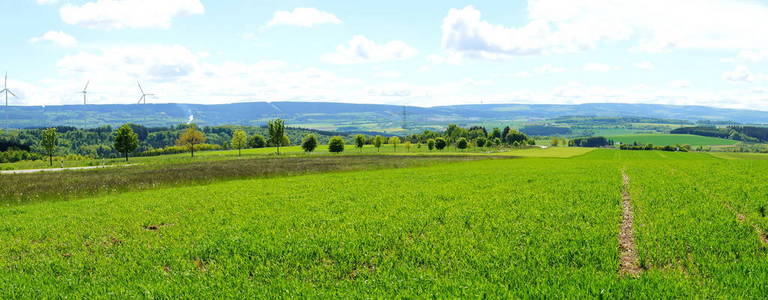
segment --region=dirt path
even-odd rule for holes
[[[735,214],[738,222],[741,223],[745,223],[749,225],[753,228],[755,232],[758,236],[763,245],[768,245],[768,235],[766,235],[765,231],[756,224],[748,222],[746,216],[736,210],[733,206],[728,203],[725,203],[725,206]]]
[[[639,258],[636,249],[633,225],[634,218],[632,209],[631,196],[629,192],[630,178],[623,170],[622,173],[623,180],[622,197],[622,205],[623,207],[622,220],[620,228],[619,242],[620,254],[620,267],[619,271],[620,275],[624,275],[637,276],[642,270],[639,263]]]
[[[57,172],[71,170],[82,170],[99,169],[103,168],[122,167],[133,166],[130,164],[126,165],[113,165],[95,166],[81,167],[59,168],[37,169],[14,170],[0,171],[0,174],[23,174],[43,172]]]

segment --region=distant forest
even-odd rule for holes
[[[423,144],[430,140],[442,139],[447,145],[456,145],[462,143],[466,146],[489,147],[500,146],[524,147],[535,144],[535,140],[525,134],[509,127],[488,129],[478,126],[464,128],[454,124],[449,124],[445,131],[437,131],[425,130],[421,133],[401,136],[403,142]],[[66,126],[57,126],[58,147],[55,152],[57,156],[66,156],[73,160],[84,158],[115,158],[120,156],[114,146],[114,128],[110,126],[84,129]],[[128,124],[138,137],[139,146],[131,155],[138,156],[149,156],[184,152],[183,147],[176,147],[179,137],[190,125],[185,124],[167,127],[149,127],[133,124]],[[0,137],[0,163],[40,159],[43,152],[40,146],[44,129],[23,129],[4,133]],[[207,126],[199,128],[205,138],[205,143],[198,146],[198,150],[208,150],[231,149],[231,140],[235,131],[241,129],[249,136],[246,148],[257,148],[273,146],[268,144],[265,138],[268,134],[268,129],[264,126],[260,127],[238,126]],[[279,146],[299,145],[308,134],[314,134],[320,144],[327,144],[332,137],[339,136],[347,143],[352,143],[354,133],[346,133],[287,127],[286,132],[287,140]],[[376,136],[364,135],[366,144],[372,144]]]
[[[565,127],[556,126],[538,125],[531,125],[523,127],[519,130],[527,135],[536,136],[560,136],[573,134],[571,128]]]
[[[670,131],[674,134],[688,134],[729,139],[748,142],[768,142],[768,128],[764,127],[746,126],[730,126],[722,128],[711,126],[698,126],[694,127],[683,127]]]
[[[81,129],[67,126],[56,126],[59,139],[59,147],[57,151],[60,155],[76,155],[88,157],[117,157],[118,153],[114,148],[114,128],[110,126],[104,126],[96,128]],[[181,125],[166,127],[146,127],[141,125],[129,124],[139,139],[139,147],[135,152],[139,155],[151,155],[159,149],[174,146],[180,135],[189,125]],[[5,152],[13,150],[36,153],[42,152],[38,147],[42,134],[42,129],[21,129],[0,136],[0,151]],[[268,131],[265,127],[231,126],[220,126],[210,127],[206,126],[199,129],[204,133],[208,146],[202,148],[215,149],[228,148],[234,131],[238,129],[243,129],[251,136],[266,136]],[[342,133],[299,128],[287,128],[286,132],[291,144],[297,145],[306,134],[315,134],[321,143],[326,143],[333,136],[347,136]]]

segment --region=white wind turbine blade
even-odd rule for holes
[[[87,90],[89,83],[89,82],[88,80],[83,90],[83,92],[84,94]]]
[[[143,90],[143,89],[139,82],[137,81],[138,86],[142,94],[144,95],[145,93]]]
[[[6,91],[15,97],[18,98],[14,93],[7,89],[6,90]]]

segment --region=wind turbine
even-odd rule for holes
[[[142,87],[138,81],[137,82],[137,83],[142,95],[139,99],[138,104],[146,104],[146,97],[149,96],[155,96],[155,94],[149,94],[145,93]]]
[[[84,94],[83,95],[83,105],[86,105],[87,103],[87,90],[89,83],[89,81],[88,80],[84,88],[80,93]]]
[[[8,94],[10,94],[16,98],[18,98],[7,86],[7,71],[5,74],[4,88],[0,93],[5,93],[5,126],[4,130],[7,130],[8,124]]]

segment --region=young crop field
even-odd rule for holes
[[[327,145],[320,145],[311,153],[305,153],[300,146],[280,147],[281,156],[299,157],[316,156],[378,155],[382,154],[405,155],[437,155],[441,156],[448,155],[503,155],[529,157],[570,157],[583,154],[593,149],[585,148],[549,147],[544,149],[537,147],[519,149],[497,148],[481,148],[473,147],[463,150],[451,147],[441,150],[429,150],[424,144],[420,147],[412,144],[409,148],[400,143],[397,147],[386,144],[378,149],[370,144],[359,149],[347,144],[343,153],[329,153]],[[16,170],[81,167],[109,165],[111,166],[171,164],[207,161],[229,160],[233,159],[275,157],[278,149],[272,147],[251,149],[202,151],[195,152],[195,158],[191,158],[190,153],[184,153],[142,157],[130,157],[129,162],[125,162],[124,158],[104,159],[69,160],[60,161],[55,159],[51,167],[47,160],[23,161],[12,163],[0,163],[0,170]]]
[[[27,298],[53,294],[73,298],[126,297],[166,298],[321,297],[325,298],[460,297],[563,298],[602,297],[613,298],[751,298],[768,293],[767,209],[766,161],[745,158],[723,159],[704,153],[601,150],[575,152],[579,148],[554,148],[562,157],[526,157],[409,164],[393,167],[317,174],[291,174],[151,188],[135,191],[118,191],[97,196],[80,196],[63,202],[49,199],[0,207],[0,298]],[[405,159],[411,156],[386,156],[392,159]]]
[[[640,134],[636,135],[624,135],[606,136],[611,140],[625,144],[632,144],[636,142],[639,144],[652,144],[657,146],[676,145],[706,146],[717,145],[732,145],[738,143],[737,141],[719,138],[682,134]]]
[[[768,153],[745,153],[723,152],[711,152],[710,155],[720,158],[732,160],[738,159],[755,160],[768,160]]]

